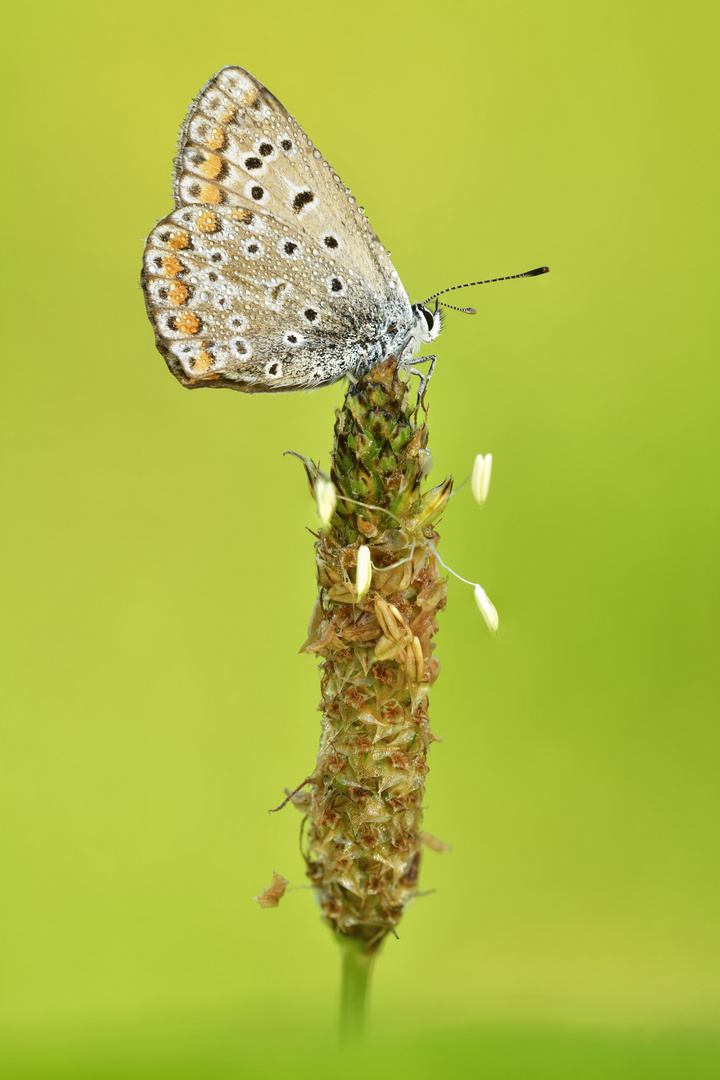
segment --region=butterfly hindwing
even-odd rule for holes
[[[323,253],[310,251],[303,233],[288,234],[269,214],[230,207],[210,210],[196,205],[176,210],[156,226],[147,241],[143,278],[148,307],[160,349],[174,374],[187,386],[212,385],[247,390],[286,390],[318,385],[339,378],[360,360],[362,336],[353,309],[365,311],[368,325],[380,318],[381,308],[372,308],[372,300],[358,277],[334,265]],[[310,293],[305,282],[311,273],[314,284]]]

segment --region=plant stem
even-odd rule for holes
[[[357,1041],[363,1037],[370,976],[376,952],[368,953],[361,938],[343,936],[338,938],[342,953],[342,980],[340,1010],[340,1028],[341,1036],[344,1041]]]

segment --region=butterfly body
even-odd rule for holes
[[[387,253],[348,189],[279,101],[243,68],[227,67],[209,81],[195,100],[181,131],[174,177],[175,209],[152,230],[146,244],[141,281],[158,348],[174,375],[187,387],[225,387],[246,392],[281,392],[321,386],[365,369],[392,353],[408,364],[422,343],[432,340],[440,330],[439,318],[419,305],[411,305]]]

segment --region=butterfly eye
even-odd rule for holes
[[[434,326],[434,316],[423,307],[420,307],[420,311],[424,318],[427,325],[427,329],[428,333],[432,333]]]

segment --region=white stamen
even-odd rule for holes
[[[477,605],[489,629],[494,633],[498,631],[499,619],[498,612],[482,587],[476,583],[474,594]]]
[[[472,582],[458,574],[449,566],[445,563],[439,555],[434,545],[430,542],[428,545],[441,565],[458,579],[464,583],[473,587],[476,602],[481,613],[488,627],[491,631],[496,632],[499,624],[499,618],[497,610],[489,599],[483,588],[479,584]]]
[[[487,497],[490,483],[492,467],[492,453],[485,454],[487,455],[478,454],[475,459],[471,476],[471,489],[474,497],[478,504],[482,506]]]
[[[323,475],[318,475],[315,484],[315,492],[316,496],[318,513],[321,524],[321,528],[325,531],[329,528],[330,522],[336,507],[337,501],[337,492],[332,482]]]
[[[426,477],[431,470],[434,464],[432,454],[426,449],[422,449],[418,452],[421,468],[421,476]]]
[[[370,586],[372,578],[372,565],[369,546],[361,545],[358,550],[356,568],[356,588],[359,601],[366,594]]]

